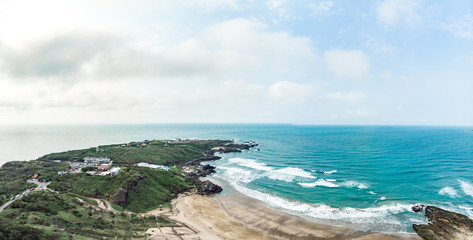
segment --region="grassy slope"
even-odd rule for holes
[[[35,173],[40,173],[40,179],[50,180],[54,178],[57,174],[57,172],[68,168],[68,165],[65,163],[59,163],[47,161],[18,161],[16,162],[10,162],[5,164],[0,170],[0,203],[2,204],[8,201],[12,197],[23,192],[28,189],[36,186],[35,184],[27,183],[26,180],[31,178]]]
[[[104,151],[97,152],[95,148],[78,150],[49,154],[35,161],[21,162],[9,162],[0,169],[0,200],[3,204],[13,196],[35,186],[26,182],[35,173],[40,173],[40,179],[51,181],[50,188],[60,190],[62,194],[45,192],[34,192],[16,201],[0,215],[0,239],[19,239],[14,237],[23,236],[21,239],[54,239],[57,235],[61,239],[67,239],[72,234],[76,239],[103,238],[107,239],[116,237],[130,239],[132,235],[140,238],[147,228],[156,226],[156,219],[150,219],[94,210],[77,201],[75,196],[93,196],[108,200],[112,200],[118,188],[123,188],[138,176],[144,176],[128,191],[127,204],[120,209],[138,212],[143,212],[156,208],[161,204],[167,204],[175,195],[188,187],[191,183],[182,177],[181,166],[189,160],[206,156],[202,153],[214,147],[226,145],[230,141],[210,140],[186,143],[165,145],[165,141],[154,141],[146,147],[137,146],[125,147],[118,145],[100,146]],[[84,174],[67,174],[57,177],[57,172],[69,168],[66,162],[54,162],[50,160],[79,160],[87,156],[107,156],[113,160],[114,164],[122,167],[121,174],[114,176],[92,176]],[[132,163],[144,162],[174,166],[178,166],[170,171],[133,167]],[[161,225],[171,224],[161,219]]]
[[[179,172],[142,168],[134,167],[127,170],[123,170],[120,174],[112,176],[92,176],[84,173],[76,174],[66,174],[56,178],[48,187],[63,192],[72,192],[80,195],[104,199],[112,202],[118,188],[124,188],[127,184],[138,176],[144,176],[144,178],[138,181],[138,184],[129,191],[127,201],[130,203],[122,208],[134,212],[144,212],[156,208],[161,204],[167,203],[174,198],[177,193],[181,192],[188,187],[190,183],[185,180]]]
[[[13,203],[12,206],[0,214],[0,239],[8,239],[8,236],[15,236],[11,239],[26,239],[21,235],[17,235],[22,231],[31,233],[30,239],[53,239],[58,236],[61,239],[67,239],[74,234],[74,239],[89,238],[97,238],[114,239],[116,235],[120,239],[124,238],[129,239],[132,235],[136,238],[144,238],[144,233],[148,227],[157,227],[157,221],[163,226],[175,226],[175,224],[161,218],[149,217],[143,218],[136,215],[118,214],[114,214],[110,212],[96,210],[78,201],[76,197],[66,194],[60,194],[44,191],[32,193]]]
[[[91,156],[99,156],[110,157],[116,164],[123,165],[128,165],[140,162],[145,162],[154,164],[173,165],[181,165],[192,159],[202,157],[204,151],[209,151],[212,147],[221,146],[229,142],[230,141],[216,140],[209,140],[207,141],[195,142],[179,144],[168,144],[166,147],[164,141],[153,141],[146,147],[141,146],[137,147],[132,144],[130,146],[124,147],[120,145],[115,145],[101,146],[102,151],[97,152],[96,148],[92,148],[79,150],[74,150],[65,152],[48,154],[41,158],[47,160],[55,160],[57,159],[70,161],[83,159],[84,157]]]

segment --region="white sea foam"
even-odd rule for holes
[[[379,199],[382,200],[386,200],[386,198],[387,197],[383,196]]]
[[[449,195],[451,197],[456,197],[458,196],[457,192],[454,188],[450,187],[445,187],[441,189],[438,193],[441,195]]]
[[[337,172],[337,170],[334,170],[330,171],[324,171],[325,174],[331,174]]]
[[[458,181],[460,182],[462,191],[467,195],[471,196],[472,198],[473,196],[473,185],[470,183],[459,180]]]
[[[368,191],[369,194],[375,195],[376,193],[372,191]]]
[[[335,182],[338,180],[334,179],[325,179],[326,181],[331,182]]]
[[[259,162],[253,159],[236,158],[232,158],[227,161],[233,164],[244,167],[257,170],[263,172],[257,173],[252,173],[260,176],[265,176],[269,178],[274,180],[278,180],[287,182],[291,182],[297,177],[305,178],[316,179],[317,177],[311,175],[311,173],[299,168],[289,167],[278,169],[273,168],[275,167],[268,166],[264,163]]]
[[[259,175],[255,174],[251,171],[240,168],[234,167],[230,167],[220,166],[217,168],[224,170],[224,174],[226,179],[230,179],[235,182],[239,182],[248,183],[260,177]]]
[[[269,206],[284,210],[291,213],[299,215],[304,215],[316,219],[322,219],[319,221],[329,221],[334,224],[350,226],[360,230],[392,231],[393,232],[405,231],[402,221],[394,216],[394,215],[405,212],[410,214],[411,205],[397,203],[371,208],[335,208],[322,204],[314,204],[292,201],[254,190],[238,185],[233,185],[235,189],[244,194],[267,203]]]
[[[273,168],[264,163],[259,162],[253,159],[234,158],[230,158],[229,161],[230,163],[234,163],[241,166],[258,170],[267,171],[271,171]]]
[[[357,182],[358,181],[346,181],[342,183],[339,185],[346,187],[353,188],[351,187],[356,187],[360,189],[365,189],[369,187],[366,184]]]
[[[339,187],[338,185],[331,182],[329,182],[323,179],[320,179],[316,181],[311,183],[297,183],[300,185],[304,187],[314,187],[318,186],[331,187]]]
[[[473,208],[466,206],[459,206],[459,208],[464,209],[467,215],[471,218],[473,217]]]
[[[308,172],[304,170],[299,168],[287,167],[288,168],[284,168],[271,171],[267,173],[267,177],[271,179],[278,180],[286,181],[287,182],[291,182],[297,177],[308,178],[315,179],[318,177],[313,176]]]

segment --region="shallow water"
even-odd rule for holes
[[[411,232],[410,224],[424,221],[423,215],[410,212],[411,205],[417,203],[438,205],[473,217],[473,133],[462,127],[408,127],[386,126],[306,126],[284,125],[114,125],[74,126],[4,126],[0,128],[0,148],[3,152],[0,162],[34,159],[50,152],[89,147],[105,144],[118,143],[148,139],[199,138],[235,139],[240,142],[253,139],[259,143],[260,147],[241,153],[224,154],[222,160],[210,163],[218,167],[215,178],[225,181],[240,192],[263,201],[274,207],[324,223],[353,227],[357,229],[390,232]]]

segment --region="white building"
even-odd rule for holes
[[[110,170],[111,175],[116,175],[120,172],[120,168],[118,167],[114,167],[111,169]]]
[[[105,163],[109,163],[111,159],[107,157],[86,157],[83,159],[85,163],[98,163],[102,164]]]

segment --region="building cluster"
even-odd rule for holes
[[[83,157],[84,163],[103,164],[106,164],[110,162],[111,160],[110,158],[106,157],[85,157],[84,159]]]
[[[78,173],[82,172],[82,169],[87,167],[91,167],[96,168],[92,171],[88,171],[87,173],[94,175],[115,175],[119,173],[121,168],[117,167],[112,167],[112,163],[113,163],[110,158],[106,157],[85,157],[83,162],[69,162],[70,169],[68,169],[64,171],[58,172],[58,176],[59,175],[70,173]]]

